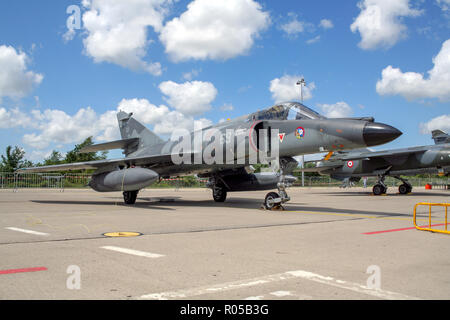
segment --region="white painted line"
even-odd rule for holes
[[[419,298],[405,295],[398,293],[380,289],[372,289],[365,286],[359,284],[341,280],[335,279],[331,277],[327,277],[317,274],[305,271],[300,270],[294,271],[286,272],[295,277],[300,278],[306,279],[312,281],[336,287],[349,290],[363,294],[374,296],[378,298],[389,300],[422,300]]]
[[[264,296],[251,296],[244,299],[245,300],[263,300],[264,298]]]
[[[49,236],[49,234],[48,233],[44,233],[31,230],[23,229],[12,227],[7,227],[4,229],[26,233],[37,235],[44,236]]]
[[[159,258],[164,256],[164,255],[153,253],[141,251],[130,249],[112,246],[103,246],[102,249],[110,250],[123,253],[139,256],[143,257],[152,258]]]
[[[275,296],[277,297],[281,297],[292,296],[293,294],[289,291],[274,291],[276,292],[271,292],[270,294]]]
[[[409,296],[389,291],[378,289],[371,289],[365,286],[359,284],[335,279],[331,277],[327,277],[317,274],[301,270],[292,271],[250,279],[225,283],[211,286],[198,287],[196,288],[142,295],[140,299],[164,300],[171,299],[177,299],[216,293],[250,287],[284,280],[300,278],[344,289],[353,291],[358,293],[370,295],[378,298],[392,300],[419,300],[419,298]],[[250,298],[260,298],[258,296]]]

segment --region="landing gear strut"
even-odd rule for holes
[[[291,185],[286,179],[285,174],[286,167],[289,165],[289,161],[285,159],[279,159],[279,180],[277,184],[278,193],[274,192],[271,192],[266,195],[263,205],[265,209],[270,210],[284,210],[282,204],[288,202],[290,199],[285,189]]]
[[[125,204],[135,204],[137,197],[139,191],[126,191],[122,193],[124,194],[123,195]]]

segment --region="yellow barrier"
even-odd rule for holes
[[[447,234],[450,234],[450,233],[447,229],[448,208],[450,205],[449,203],[432,203],[420,202],[422,203],[417,203],[414,208],[414,224],[415,228],[419,230],[435,232]],[[433,206],[438,207],[445,207],[445,230],[441,230],[435,229],[432,228],[431,219],[431,210]],[[428,228],[427,228],[423,226],[418,226],[416,222],[416,215],[417,207],[419,206],[429,206],[429,221]]]

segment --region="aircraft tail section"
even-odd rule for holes
[[[122,139],[127,139],[138,138],[139,142],[129,147],[124,149],[124,153],[127,155],[141,148],[150,146],[158,144],[163,142],[163,140],[145,126],[132,117],[132,113],[128,113],[120,111],[117,115],[119,126],[120,131]]]
[[[444,132],[440,130],[435,130],[433,131],[432,132],[432,138],[435,142],[435,144],[439,144],[450,143],[450,135],[449,135]]]

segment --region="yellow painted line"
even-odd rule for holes
[[[142,235],[141,233],[135,232],[108,232],[110,233],[105,233],[102,235],[109,237],[134,237]]]

